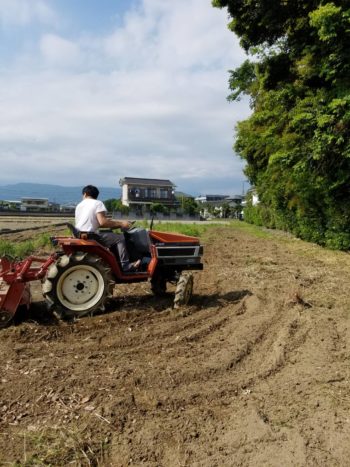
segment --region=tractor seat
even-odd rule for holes
[[[69,223],[66,223],[66,225],[71,232],[74,237],[80,239],[89,240],[93,240],[97,241],[101,244],[101,240],[99,236],[99,235],[93,232],[83,232],[76,228],[73,224]]]
[[[71,223],[66,223],[66,225],[71,232],[74,238],[83,239],[94,240],[100,243],[101,245],[106,247],[101,241],[101,237],[97,234],[93,232],[83,232],[78,229]],[[127,272],[123,271],[123,274],[128,275],[132,275],[136,274],[143,275],[147,275],[148,258],[142,259],[141,266],[140,270]],[[121,270],[122,268],[120,261],[119,254],[117,249],[113,244],[111,248],[107,248],[112,252],[116,259],[118,263]]]
[[[66,225],[72,234],[75,238],[80,238],[80,232],[74,225],[70,223],[66,223]]]

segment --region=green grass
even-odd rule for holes
[[[9,256],[16,256],[15,253],[15,244],[5,240],[0,240],[0,257],[8,255]]]
[[[267,231],[266,230],[265,228],[261,227],[241,221],[238,220],[234,220],[230,222],[229,226],[233,229],[241,232],[245,232],[249,235],[259,238],[272,238],[273,234]]]
[[[218,223],[208,224],[191,223],[169,222],[155,221],[153,225],[152,229],[156,231],[171,232],[178,233],[191,236],[198,237],[202,236],[207,230],[212,228],[222,226]],[[150,224],[148,221],[143,221],[139,227],[149,228]]]
[[[0,240],[0,256],[8,256],[14,258],[18,258],[22,259],[32,254],[37,250],[51,245],[50,240],[50,235],[45,233],[40,235],[34,240],[27,240],[22,242],[14,243],[7,240]]]
[[[192,223],[168,222],[156,221],[153,225],[153,230],[169,232],[174,232],[192,236],[200,237],[208,231],[214,228],[230,228],[237,231],[245,232],[249,235],[260,238],[272,238],[273,235],[264,228],[244,222],[236,220],[232,220],[229,222],[225,219],[226,223],[222,222],[219,220],[212,223]],[[150,223],[147,221],[143,221],[140,226],[148,229]]]
[[[71,428],[47,428],[34,432],[27,431],[16,436],[23,437],[23,460],[8,464],[13,467],[32,467],[47,466],[47,467],[72,465],[81,466],[100,466],[105,465],[109,441],[108,436],[101,439],[96,440],[87,426],[79,427],[72,426]]]

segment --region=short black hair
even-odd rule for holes
[[[82,193],[83,195],[86,194],[86,195],[92,197],[90,198],[96,199],[98,198],[99,192],[98,188],[92,185],[87,185],[82,189]]]

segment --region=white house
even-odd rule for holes
[[[152,179],[129,177],[125,177],[120,179],[119,183],[122,189],[122,196],[121,200],[123,205],[135,208],[135,210],[148,210],[153,203],[159,203],[170,208],[174,208],[178,207],[179,203],[175,196],[175,184],[169,180],[157,179]]]

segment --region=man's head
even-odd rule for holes
[[[82,190],[82,194],[86,196],[88,196],[94,199],[96,199],[98,198],[99,192],[98,188],[92,185],[86,185]]]

